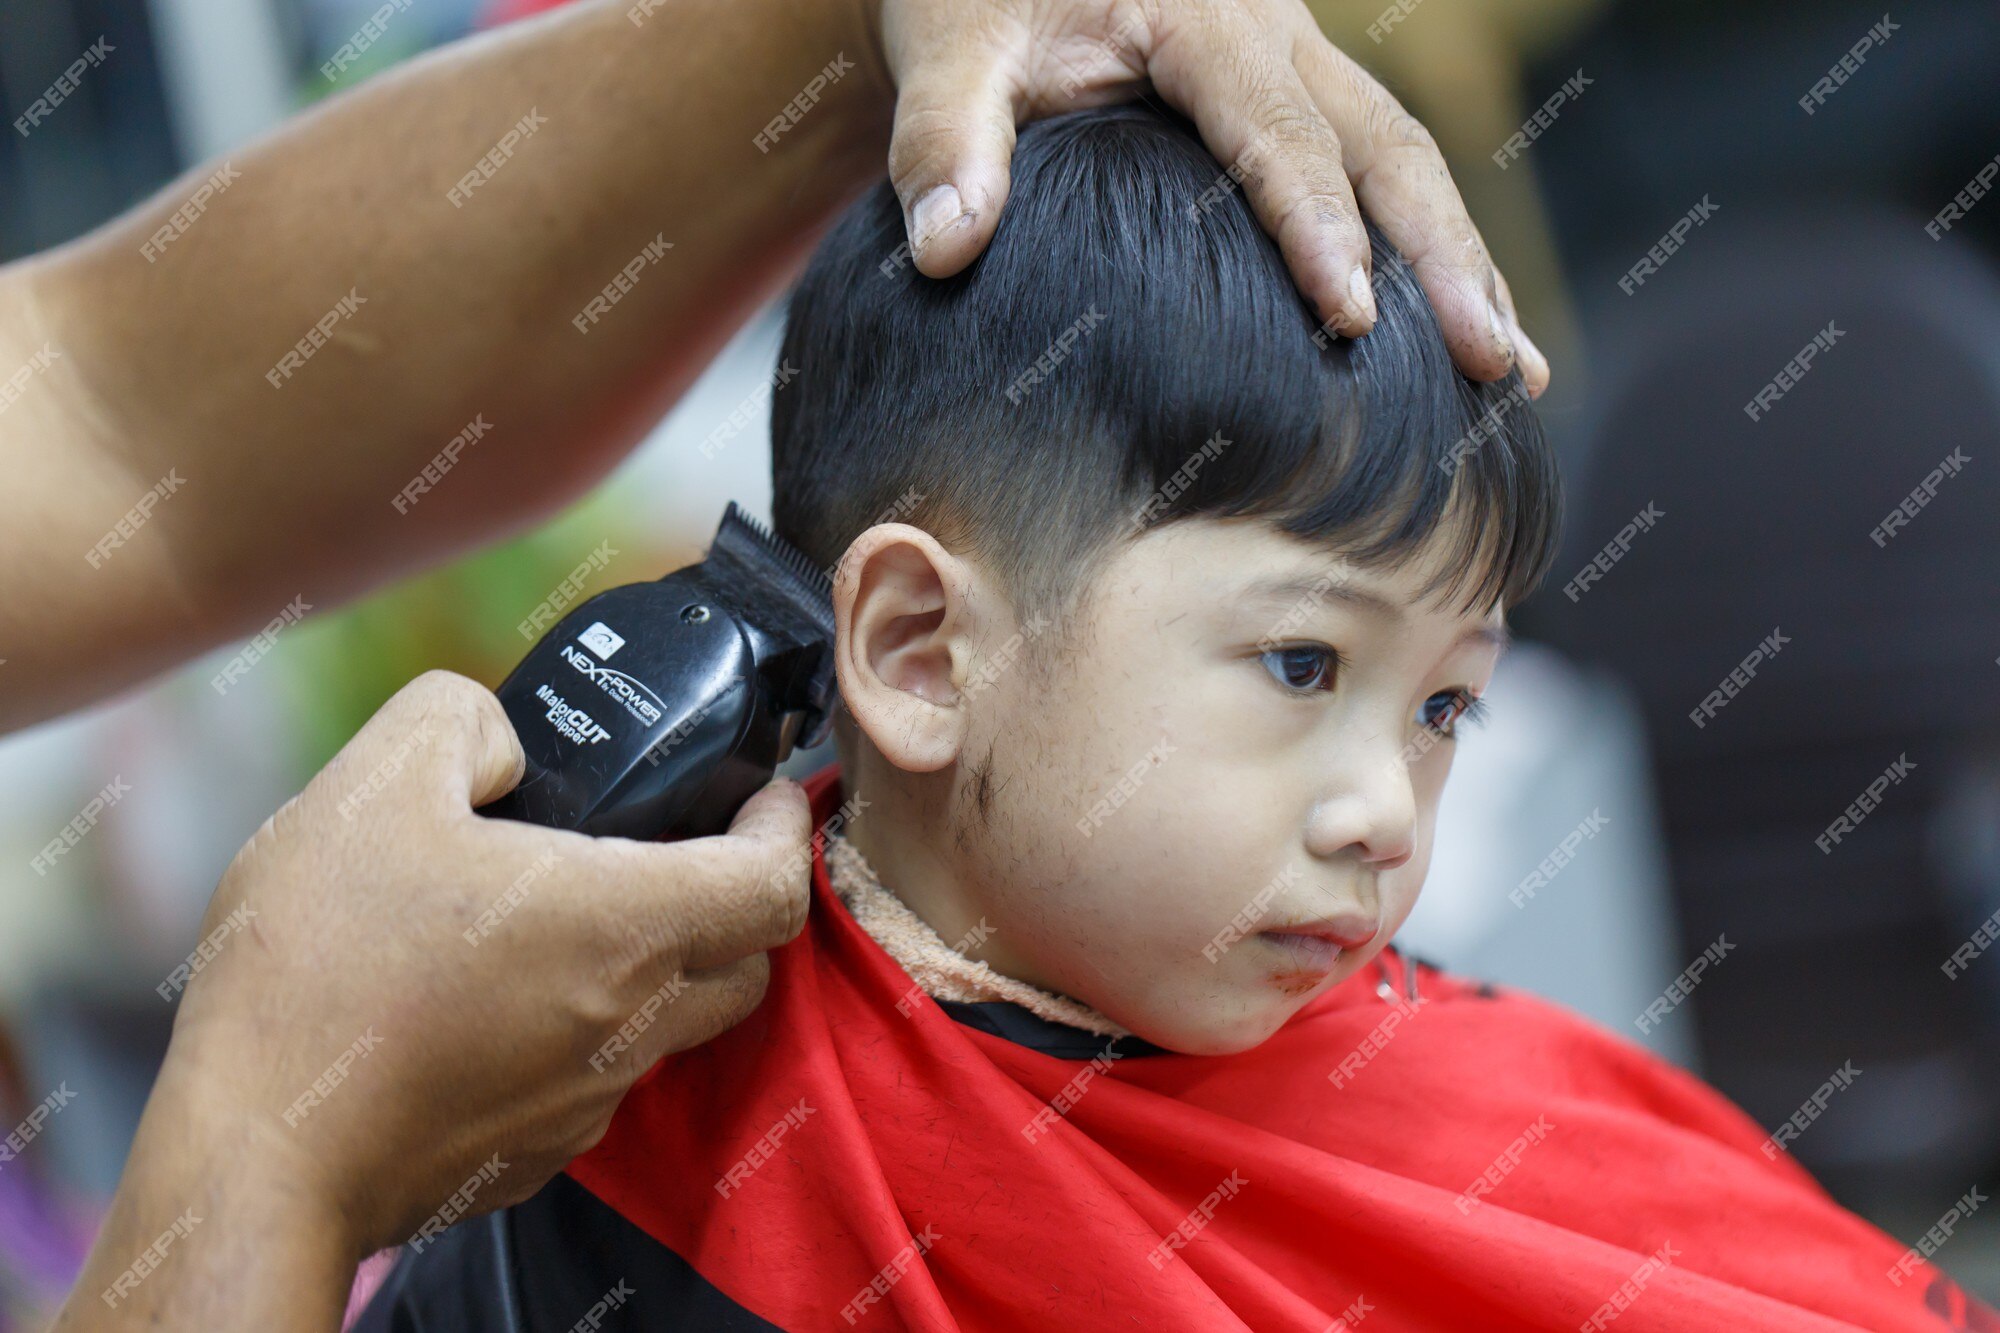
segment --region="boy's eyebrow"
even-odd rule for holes
[[[1294,609],[1303,603],[1316,605],[1326,601],[1337,601],[1382,618],[1400,621],[1407,618],[1405,608],[1374,592],[1342,583],[1337,576],[1325,575],[1315,577],[1299,576],[1262,579],[1247,585],[1240,595],[1247,600],[1287,604]],[[1503,654],[1512,644],[1511,631],[1503,624],[1483,624],[1467,629],[1458,641],[1475,640],[1489,644]]]
[[[1305,576],[1263,578],[1244,587],[1240,595],[1247,600],[1288,604],[1288,608],[1295,608],[1300,604],[1316,605],[1328,601],[1338,601],[1383,618],[1398,620],[1406,618],[1401,606],[1373,592],[1344,584],[1338,575]]]

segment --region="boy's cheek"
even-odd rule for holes
[[[1218,956],[1220,969],[1202,953],[1215,936],[1215,922],[1234,912],[1229,890],[1217,895],[1217,886],[1235,881],[1215,879],[1201,863],[1134,857],[1081,866],[1082,876],[1060,888],[1060,903],[1043,893],[1009,902],[1009,913],[1035,922],[1033,948],[1043,956],[1044,970],[1061,977],[1068,992],[1110,1015],[1133,1012],[1188,1013],[1192,1000],[1210,1001],[1222,979],[1235,977],[1239,961]]]
[[[1440,743],[1409,765],[1408,774],[1420,821],[1434,823],[1438,806],[1449,776],[1455,754],[1455,745]]]
[[[1427,875],[1432,849],[1429,829],[1420,829],[1411,860],[1382,879],[1379,886],[1382,895],[1383,927],[1373,943],[1378,946],[1389,944],[1416,907]]]

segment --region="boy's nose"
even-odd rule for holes
[[[1413,857],[1416,820],[1415,796],[1406,768],[1396,753],[1379,753],[1381,747],[1371,746],[1344,756],[1327,795],[1313,808],[1307,832],[1307,848],[1315,857],[1328,858],[1344,855],[1356,857],[1377,874],[1402,866]]]
[[[1413,854],[1413,847],[1407,835],[1395,844],[1395,850],[1381,855],[1363,857],[1377,872],[1386,872],[1400,867],[1409,861]]]

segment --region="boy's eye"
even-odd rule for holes
[[[1261,655],[1261,660],[1274,679],[1289,689],[1301,692],[1333,689],[1340,657],[1335,651],[1322,645],[1300,645],[1267,651]]]
[[[1488,708],[1486,702],[1466,690],[1440,692],[1426,700],[1420,711],[1420,723],[1428,729],[1444,737],[1453,736],[1460,719],[1476,726],[1485,720]]]

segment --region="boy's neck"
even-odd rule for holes
[[[984,923],[951,945],[884,886],[857,847],[837,833],[826,840],[825,861],[831,887],[857,923],[903,970],[916,987],[940,1002],[976,1003],[999,1002],[1016,1006],[1047,1021],[1112,1038],[1132,1035],[1125,1029],[1081,1002],[1003,975],[972,955],[991,929]]]
[[[946,850],[953,844],[956,814],[949,806],[949,780],[946,774],[909,774],[895,768],[866,746],[841,746],[841,788],[844,802],[859,797],[865,806],[840,830],[873,870],[881,885],[914,912],[939,938],[1004,975],[1045,990],[1055,989],[1011,953],[1003,923],[988,921]]]

